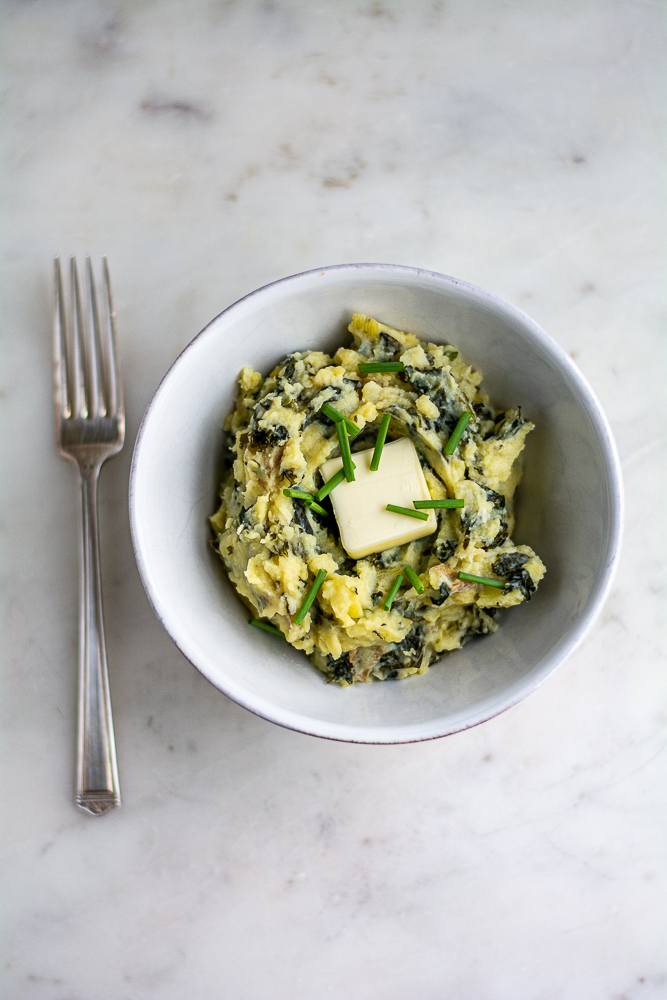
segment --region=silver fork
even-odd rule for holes
[[[77,464],[80,476],[82,528],[81,536],[78,701],[77,806],[94,815],[101,815],[120,805],[120,796],[104,637],[97,514],[97,484],[101,464],[123,447],[125,425],[122,387],[117,362],[115,319],[107,260],[103,257],[104,306],[100,310],[90,257],[86,257],[87,315],[84,323],[76,260],[73,255],[70,259],[70,313],[68,321],[59,256],[54,261],[55,295],[54,327],[55,349],[55,393],[58,448],[62,456]]]

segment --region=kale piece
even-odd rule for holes
[[[452,556],[456,548],[456,541],[450,540],[440,540],[435,543],[433,547],[433,555],[442,563]]]
[[[506,578],[505,585],[503,589],[503,593],[508,593],[516,589],[520,590],[526,600],[530,600],[532,594],[537,588],[529,572],[523,568],[509,574]]]
[[[301,540],[300,535],[298,538],[289,542],[289,546],[284,547],[286,552],[288,547],[293,554],[300,558],[305,560],[306,556],[305,549]]]
[[[475,618],[467,630],[464,638],[462,644],[468,639],[475,635],[488,635],[492,630],[493,625],[492,620],[493,616],[489,615],[486,609],[476,608]]]
[[[527,555],[519,552],[500,554],[494,561],[492,567],[494,572],[500,576],[506,576],[525,565],[529,558]]]
[[[280,371],[279,375],[287,381],[291,381],[294,377],[296,364],[296,358],[290,357],[287,362]]]
[[[327,657],[327,666],[330,672],[332,679],[337,681],[344,680],[350,684],[353,683],[355,672],[354,667],[350,659],[349,653],[345,653],[335,661],[329,653]]]
[[[323,428],[322,434],[326,437],[332,437],[335,433],[336,422],[320,410],[325,403],[334,404],[342,393],[342,388],[335,386],[329,386],[316,394],[310,401],[308,405],[309,410],[302,426],[302,430],[309,426],[312,422],[317,421],[321,423]]]
[[[500,528],[496,536],[490,546],[484,546],[484,548],[495,547],[503,544],[508,537],[508,527],[506,519],[502,519]]]
[[[341,565],[339,565],[335,572],[339,575],[350,575],[354,572],[356,565],[356,560],[350,558],[346,558]]]
[[[482,403],[479,403],[476,408],[478,417],[481,421],[491,424],[486,430],[483,436],[485,440],[487,438],[493,433],[495,425],[495,417],[494,412],[486,405]]]
[[[437,606],[441,606],[450,595],[451,591],[447,583],[443,582],[440,586],[439,591],[439,597],[431,596],[430,600],[432,605]]]
[[[317,416],[321,419],[329,422],[335,424],[333,420],[321,411],[322,405],[334,403],[342,394],[342,388],[338,386],[328,386],[319,392],[317,396],[313,398],[312,405],[317,407]]]
[[[440,411],[440,415],[435,422],[436,429],[441,432],[446,432],[448,436],[453,432],[461,416],[471,410],[467,407],[462,407],[459,401],[448,396],[443,390],[431,397]],[[464,444],[468,441],[473,428],[477,426],[475,413],[473,411],[471,421],[464,430],[459,443]]]
[[[505,510],[506,504],[506,499],[503,495],[489,487],[483,486],[488,498],[492,503],[495,510],[501,511]]]
[[[311,618],[311,624],[316,625],[322,624],[325,619],[329,617],[322,610],[317,601],[315,601],[309,611]]]
[[[498,532],[492,541],[480,546],[484,549],[495,548],[501,545],[508,537],[508,527],[505,496],[485,486],[480,485],[493,505],[492,516],[500,520],[500,526]],[[464,540],[466,547],[469,543],[471,532],[483,523],[481,512],[463,510],[461,523],[464,533]]]
[[[464,547],[467,547],[470,541],[471,531],[480,524],[478,515],[472,512],[470,513],[464,509],[461,518],[461,526],[463,530],[463,535]]]
[[[391,360],[400,352],[402,352],[403,348],[399,341],[382,331],[379,338],[380,343],[374,352],[375,356],[379,359],[382,354],[382,360]]]
[[[508,536],[508,525],[506,509],[506,500],[504,496],[491,488],[483,486],[488,498],[493,504],[493,514],[500,519],[500,527],[498,532],[492,542],[481,547],[485,549],[498,547],[504,543]]]
[[[391,671],[419,666],[425,643],[422,625],[418,625],[399,643],[391,645],[389,649],[381,656],[375,669],[387,669]]]
[[[378,553],[373,553],[368,556],[364,557],[372,565],[378,568],[387,568],[395,562],[399,551],[399,547],[392,547],[384,550]]]
[[[310,411],[307,415],[301,427],[302,432],[315,421],[319,421],[322,425],[321,432],[323,437],[328,439],[336,435],[335,423],[318,411]]]
[[[313,535],[314,533],[312,524],[308,517],[308,508],[297,499],[293,499],[293,512],[292,523],[296,524],[304,533]]]
[[[519,431],[526,421],[522,416],[520,406],[516,411],[510,410],[503,413],[493,430],[492,436],[501,439],[505,439],[514,435]]]
[[[415,390],[428,396],[438,408],[440,414],[432,424],[438,432],[445,432],[451,434],[460,417],[468,408],[462,401],[460,396],[452,391],[447,381],[447,376],[439,369],[421,371],[408,365],[402,374]],[[461,439],[465,441],[470,429],[470,424]]]
[[[249,438],[252,446],[259,447],[274,447],[285,443],[289,437],[289,431],[284,425],[277,425],[270,429],[254,427],[250,430]]]
[[[441,374],[436,370],[427,370],[423,371],[410,366],[406,366],[403,372],[403,377],[418,390],[424,394],[432,393],[437,390],[441,389]]]
[[[243,508],[238,516],[238,525],[245,529],[246,528],[252,529],[254,525],[250,515],[251,507],[249,508]]]

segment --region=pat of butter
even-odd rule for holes
[[[437,527],[436,511],[428,510],[428,521],[386,511],[388,503],[412,509],[413,500],[429,500],[430,495],[414,444],[408,437],[384,445],[378,471],[369,470],[373,449],[352,454],[352,459],[355,465],[355,481],[351,483],[344,481],[329,494],[340,531],[342,544],[351,558],[355,559],[418,539],[433,532]],[[325,482],[342,468],[342,460],[338,458],[324,462],[320,469]]]

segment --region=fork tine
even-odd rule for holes
[[[88,316],[87,363],[89,377],[88,384],[91,411],[89,415],[94,417],[106,414],[106,407],[102,389],[102,376],[100,346],[100,333],[97,298],[93,270],[90,256],[87,254],[86,261],[88,296]]]
[[[68,418],[71,412],[68,388],[67,340],[67,328],[61,269],[59,256],[55,256],[54,261],[54,346],[56,405],[61,417]]]
[[[78,275],[76,259],[73,254],[70,258],[71,304],[73,339],[73,350],[72,395],[73,399],[72,414],[76,417],[86,417],[88,412],[85,388],[84,370],[83,334]]]
[[[107,258],[105,254],[102,258],[103,275],[106,295],[106,354],[108,365],[108,416],[124,417],[124,406],[121,374],[118,366],[117,357],[115,316]]]

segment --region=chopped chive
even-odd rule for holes
[[[313,510],[317,513],[324,516],[328,516],[328,511],[317,503],[311,498],[304,501],[305,505],[309,508]]]
[[[353,421],[346,417],[328,403],[325,403],[321,408],[321,412],[323,413],[331,419],[337,424],[343,422],[347,428],[349,436],[354,436],[359,433],[360,429]]]
[[[315,502],[315,497],[310,493],[297,489],[287,488],[283,490],[284,495],[294,499],[298,499],[303,501],[305,505],[314,510],[319,514],[326,516],[328,516],[328,511]]]
[[[477,583],[502,589],[505,585],[504,581],[501,581],[469,574],[459,571],[458,578],[462,580]]]
[[[429,515],[413,509],[410,509],[395,505],[387,504],[386,509],[392,512],[406,515],[417,519],[428,520]]]
[[[320,570],[317,575],[306,596],[299,610],[293,619],[293,624],[300,625],[304,619],[327,575],[326,571]]]
[[[426,501],[413,501],[415,509],[444,509],[460,508],[464,507],[464,499],[433,499]]]
[[[288,497],[306,500],[312,499],[312,494],[298,489],[287,488],[283,490],[284,495]]]
[[[424,587],[417,573],[410,567],[406,566],[403,571],[409,582],[419,595],[424,592]]]
[[[403,574],[399,572],[382,606],[383,610],[389,611],[397,593],[403,581]]]
[[[249,624],[284,638],[283,633],[276,627],[268,623],[255,618],[249,619]]]
[[[315,494],[315,499],[319,501],[323,499],[337,486],[345,480],[345,473],[344,469],[340,469],[337,473],[328,480]]]
[[[402,372],[405,367],[404,362],[380,362],[358,363],[358,372],[362,374],[371,373],[394,372]]]
[[[449,439],[444,449],[444,454],[449,456],[453,454],[471,417],[471,413],[467,410],[459,419],[454,430]]]
[[[342,415],[334,408],[327,403],[325,403],[321,408],[321,412],[337,423],[342,419]]]
[[[338,421],[336,426],[344,472],[347,482],[355,482],[354,469],[355,467],[352,461],[348,435],[345,426],[342,421]]]
[[[385,413],[382,419],[378,433],[374,450],[370,465],[370,471],[378,471],[382,451],[385,443],[388,430],[391,419],[391,414]]]

